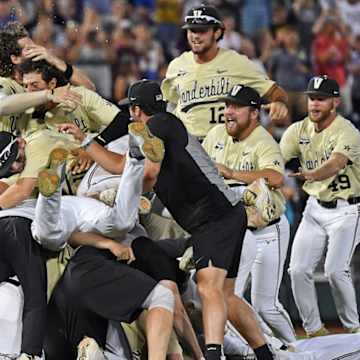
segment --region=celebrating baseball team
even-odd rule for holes
[[[218,9],[208,4],[190,8],[182,22],[190,48],[171,61],[161,84],[149,79],[134,81],[128,88],[127,97],[116,104],[100,96],[85,73],[35,44],[26,29],[18,22],[9,22],[0,33],[0,359],[35,360],[123,360],[140,359],[161,360],[204,359],[311,360],[360,359],[360,328],[355,289],[351,274],[351,261],[360,237],[360,133],[349,120],[340,115],[341,97],[339,82],[327,75],[312,76],[306,86],[307,116],[287,127],[279,143],[263,126],[264,115],[273,123],[288,117],[288,94],[245,56],[218,45],[224,34],[224,24]],[[332,334],[321,319],[314,275],[325,254],[324,270],[342,327],[342,334]],[[307,201],[292,243],[283,187],[288,178],[301,182]],[[290,277],[292,292],[305,335],[300,338],[286,309],[279,299],[280,286],[286,271]],[[292,172],[285,172],[285,165],[298,163]],[[251,297],[244,299],[249,288]]]

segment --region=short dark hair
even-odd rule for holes
[[[11,55],[20,56],[22,50],[16,38],[10,34],[4,31],[0,31],[0,76],[5,77],[10,77],[13,72],[15,66],[12,62]]]
[[[41,74],[43,80],[48,83],[54,78],[57,80],[57,87],[67,85],[68,81],[63,72],[47,62],[46,60],[34,61],[27,59],[22,62],[19,66],[19,70],[22,74],[26,74],[35,72]]]
[[[2,29],[3,32],[5,32],[9,34],[18,40],[22,38],[29,37],[29,33],[24,26],[24,25],[17,21],[13,21],[6,24]]]

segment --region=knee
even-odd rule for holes
[[[306,278],[312,277],[313,273],[314,272],[302,266],[296,266],[294,267],[290,267],[288,270],[288,272],[292,281],[301,281],[305,279]]]
[[[276,301],[273,299],[267,302],[266,300],[261,297],[255,297],[257,298],[252,298],[252,304],[257,313],[264,318],[266,318],[266,315],[270,313],[270,312],[274,312],[276,311],[274,303]]]
[[[198,292],[201,299],[209,299],[216,298],[222,294],[222,290],[217,287],[213,284],[208,282],[203,282],[205,281],[198,283],[197,286]]]
[[[325,275],[331,285],[335,285],[339,282],[347,279],[351,279],[351,273],[349,269],[339,270],[332,270],[325,269]]]
[[[171,311],[169,312],[174,313],[175,303],[175,296],[171,290],[164,286],[160,284],[157,284],[154,288],[150,294],[148,298],[149,298],[148,310],[150,310],[154,308],[163,308],[166,310]]]

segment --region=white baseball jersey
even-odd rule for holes
[[[360,133],[348,120],[338,115],[330,125],[321,132],[316,132],[314,123],[308,117],[301,121],[293,124],[287,129],[283,135],[280,143],[281,151],[286,162],[293,158],[299,158],[302,167],[307,170],[315,169],[321,166],[325,161],[329,159],[332,153],[339,153],[347,157],[349,161],[346,167],[337,175],[321,181],[305,181],[303,188],[306,193],[323,201],[330,201],[336,199],[347,199],[350,197],[359,196],[360,192]]]
[[[165,99],[176,106],[174,113],[177,116],[183,121],[189,133],[197,137],[203,138],[213,126],[224,121],[224,114],[225,104],[218,98],[226,96],[234,85],[241,84],[252,87],[258,91],[263,96],[275,83],[268,78],[266,74],[260,71],[257,66],[246,57],[232,50],[220,48],[218,53],[214,59],[207,63],[201,64],[195,62],[194,55],[191,51],[185,52],[170,63],[164,80],[162,84],[162,91]]]
[[[299,158],[301,165],[304,169],[310,170],[320,167],[334,153],[344,154],[348,159],[347,165],[336,175],[321,181],[304,181],[303,190],[310,195],[300,224],[297,230],[292,248],[289,270],[294,298],[303,322],[304,329],[309,333],[316,332],[321,328],[322,324],[318,307],[313,274],[326,248],[327,250],[324,269],[332,290],[336,307],[340,320],[346,329],[355,329],[360,326],[357,308],[355,291],[350,274],[350,262],[355,249],[360,239],[359,225],[360,215],[359,206],[355,204],[349,204],[347,199],[360,196],[360,134],[348,120],[338,115],[328,127],[317,133],[313,122],[307,117],[302,121],[292,124],[285,132],[281,140],[280,146],[286,162],[292,158]],[[326,208],[318,201],[333,202],[332,208]]]

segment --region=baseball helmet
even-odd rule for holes
[[[204,28],[213,27],[224,29],[224,25],[222,21],[221,17],[218,11],[215,7],[203,4],[199,6],[190,9],[185,17],[184,26],[183,24],[182,29],[200,28]]]

